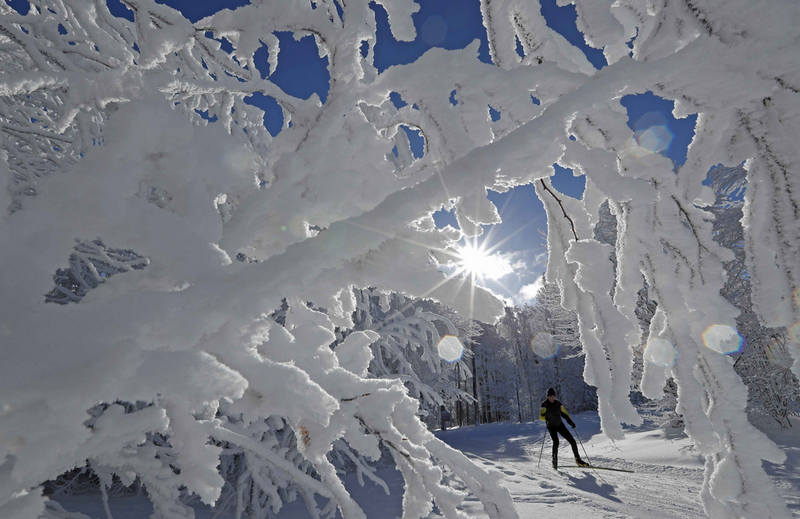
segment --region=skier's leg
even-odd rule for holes
[[[558,432],[569,442],[573,452],[575,458],[577,462],[581,460],[576,441],[568,429],[565,424],[562,423],[558,428]]]
[[[553,468],[557,467],[558,454],[559,440],[558,435],[557,428],[548,427],[548,431],[552,439],[553,444],[552,453],[552,458]]]

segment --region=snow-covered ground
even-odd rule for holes
[[[540,465],[539,458],[544,430],[544,423],[499,423],[437,431],[436,435],[480,464],[504,472],[506,485],[513,497],[520,519],[563,517],[572,519],[621,518],[653,519],[706,517],[698,498],[703,478],[703,460],[687,437],[681,434],[670,438],[650,421],[639,427],[627,428],[625,440],[612,442],[601,433],[597,413],[583,413],[574,416],[579,434],[589,460],[595,465],[636,471],[632,473],[568,468],[556,473],[550,466],[551,443],[548,435]],[[765,469],[775,483],[794,517],[800,517],[800,429],[775,432],[770,435],[787,454],[785,465],[775,465],[765,462]],[[345,478],[348,489],[371,519],[401,518],[402,477],[394,469],[378,471],[390,487],[390,497],[368,481],[361,488],[353,475]],[[111,499],[110,506],[114,519],[147,519],[153,510],[143,497]],[[106,518],[100,496],[78,496],[62,502],[67,510],[83,512],[94,519]],[[281,519],[304,519],[311,517],[299,500],[283,508],[277,516]],[[477,499],[469,498],[466,513],[477,518],[487,517]],[[574,465],[569,444],[562,440],[559,459],[562,466]],[[213,518],[213,509],[197,506],[197,519]]]
[[[594,465],[637,471],[630,473],[567,468],[555,473],[550,466],[551,441],[548,434],[540,464],[539,459],[544,431],[543,423],[506,424],[492,424],[479,427],[479,433],[472,427],[445,433],[441,436],[452,445],[467,452],[482,464],[492,466],[506,474],[506,484],[512,494],[521,519],[558,516],[574,518],[625,517],[637,518],[704,517],[703,509],[697,498],[702,482],[703,461],[686,436],[667,441],[662,431],[652,426],[645,426],[627,431],[625,440],[612,442],[599,432],[599,421],[596,414],[584,413],[576,417],[577,429],[586,452],[578,445],[582,456]],[[559,459],[562,466],[575,465],[569,444],[562,439]]]
[[[516,424],[502,423],[457,429],[437,434],[441,438],[483,464],[506,473],[506,485],[511,492],[521,519],[559,516],[573,519],[606,518],[667,518],[706,517],[698,498],[703,478],[703,460],[685,434],[670,438],[650,421],[639,427],[627,428],[625,440],[613,442],[600,433],[599,420],[595,413],[583,413],[575,417],[577,428],[589,459],[595,465],[636,471],[632,473],[578,469],[565,469],[558,474],[551,469],[549,457],[552,446],[548,435],[539,467],[539,456],[544,428],[543,422]],[[787,462],[780,467],[765,462],[767,473],[772,476],[794,517],[800,517],[800,430],[781,432],[770,436],[787,452]],[[569,444],[561,440],[560,465],[574,465]],[[475,516],[485,517],[476,502]]]

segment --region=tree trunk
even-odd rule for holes
[[[480,420],[479,418],[480,414],[480,407],[479,403],[480,401],[478,391],[478,384],[477,380],[478,374],[476,364],[476,355],[473,353],[472,359],[473,385],[474,409],[474,413],[475,421],[474,425],[480,425]]]
[[[462,402],[460,398],[456,402],[456,420],[459,426],[463,425],[462,414]],[[460,365],[456,363],[456,383],[458,390],[461,390],[461,374]]]
[[[522,410],[521,400],[520,396],[521,374],[521,347],[518,341],[517,344],[516,352],[517,360],[517,380],[515,385],[516,389],[516,396],[518,409],[518,413],[519,423],[523,423]]]

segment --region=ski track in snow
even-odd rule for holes
[[[648,420],[643,426],[626,429],[626,439],[613,443],[601,434],[598,415],[589,412],[574,416],[579,434],[591,462],[595,465],[636,471],[631,473],[572,468],[555,471],[550,467],[551,442],[548,434],[539,467],[537,467],[545,428],[543,422],[499,423],[437,431],[436,436],[464,453],[479,465],[502,472],[506,486],[512,494],[520,519],[536,519],[556,517],[575,519],[653,519],[706,517],[698,496],[703,482],[703,460],[685,434],[668,436]],[[384,469],[377,472],[389,485],[392,495],[386,496],[382,489],[368,482],[361,488],[352,474],[344,478],[348,490],[370,519],[392,519],[402,517],[402,477],[393,469]],[[800,432],[795,429],[769,435],[787,452],[787,462],[782,465],[764,464],[794,517],[800,518]],[[153,509],[142,497],[111,499],[113,519],[148,519]],[[100,496],[78,496],[59,500],[69,511],[80,511],[95,519],[105,518]],[[299,499],[281,508],[277,519],[305,519],[311,517]],[[477,498],[468,496],[462,508],[467,514],[478,519],[488,518]],[[561,439],[559,461],[562,466],[574,464],[569,443]],[[196,519],[213,518],[213,509],[196,504]],[[451,478],[451,484],[464,489],[457,480]],[[218,519],[230,519],[223,513]],[[579,443],[581,455],[586,457]]]
[[[629,437],[613,446],[601,435],[589,438],[588,430],[599,427],[595,417],[582,416],[578,420],[578,429],[590,460],[594,465],[637,471],[632,473],[570,468],[555,472],[550,466],[551,443],[548,435],[540,464],[537,469],[544,425],[539,423],[482,425],[487,434],[494,428],[511,432],[516,428],[516,434],[498,443],[496,453],[487,452],[486,445],[471,442],[465,428],[463,438],[447,438],[462,432],[457,430],[439,435],[442,439],[462,450],[479,463],[503,472],[506,476],[505,483],[512,495],[521,519],[553,516],[579,518],[690,518],[706,517],[698,498],[703,479],[703,461],[697,457],[688,439],[668,441],[663,438],[663,433],[651,431],[646,443],[653,443],[660,433],[661,440],[677,453],[674,461],[683,462],[681,466],[650,463],[623,459],[627,444],[636,438]],[[559,460],[562,465],[573,465],[572,454],[568,443],[562,438],[559,451]],[[475,506],[467,511],[477,517],[486,517],[477,501],[472,501]],[[480,433],[480,438],[490,441],[493,435]],[[643,437],[649,433],[638,433]]]
[[[600,432],[599,419],[596,413],[583,413],[574,417],[580,437],[589,459],[594,465],[636,471],[632,473],[571,468],[554,471],[550,466],[551,442],[548,434],[539,465],[544,426],[542,422],[516,424],[500,423],[437,432],[437,436],[485,467],[501,471],[505,476],[505,484],[512,494],[520,519],[566,517],[571,519],[618,518],[654,519],[706,517],[699,496],[703,481],[704,459],[684,434],[667,434],[650,421],[639,427],[626,427],[626,439],[613,443]],[[787,453],[787,461],[783,465],[763,464],[794,517],[800,517],[800,432],[795,429],[768,434]],[[559,465],[574,465],[570,447],[566,440],[560,439]],[[469,498],[465,510],[478,519],[487,517],[477,499]],[[581,457],[587,457],[579,443]]]
[[[628,517],[647,518],[704,517],[703,511],[696,498],[702,483],[702,470],[683,468],[665,468],[646,471],[647,465],[630,463],[620,463],[608,458],[593,457],[593,461],[598,465],[637,470],[636,474],[601,472],[579,469],[569,469],[555,473],[549,468],[538,468],[530,461],[514,462],[504,465],[518,468],[519,472],[504,470],[507,475],[506,484],[512,494],[521,518],[547,516],[547,509],[558,509],[560,513],[566,513],[565,506],[569,505],[569,516],[574,517]]]

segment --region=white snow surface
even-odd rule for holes
[[[630,470],[634,473],[565,468],[556,473],[550,466],[551,441],[548,434],[540,464],[539,459],[545,427],[543,423],[496,423],[437,431],[436,436],[485,468],[502,474],[520,519],[538,519],[544,517],[580,519],[673,519],[706,517],[698,497],[703,483],[704,457],[685,434],[664,432],[648,419],[640,426],[626,428],[624,440],[612,440],[600,432],[598,414],[587,412],[573,416],[585,453],[579,444],[583,457],[598,466]],[[402,477],[392,468],[380,470],[377,474],[387,482],[391,495],[369,482],[360,486],[354,474],[344,477],[346,488],[370,518],[393,519],[401,517]],[[770,436],[787,454],[787,461],[782,465],[765,464],[766,470],[787,505],[792,517],[800,517],[800,434],[794,430],[772,432]],[[110,499],[110,506],[115,519],[147,519],[153,508],[144,497]],[[67,510],[83,513],[93,519],[103,519],[104,514],[100,495],[63,497],[60,502]],[[280,510],[277,519],[306,519],[311,517],[301,503],[294,503]],[[475,497],[469,496],[461,508],[475,519],[487,517]],[[561,466],[574,465],[568,443],[562,438],[559,457]],[[209,519],[214,510],[201,504],[195,507],[196,519]]]

